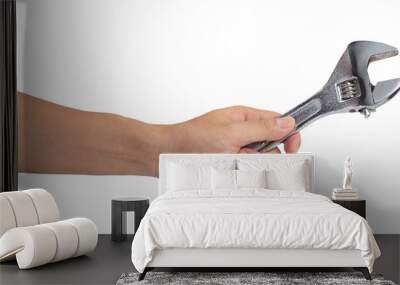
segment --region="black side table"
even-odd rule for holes
[[[130,211],[134,211],[135,217],[135,234],[140,223],[146,212],[149,206],[149,199],[141,197],[128,197],[126,198],[116,198],[112,199],[112,233],[111,237],[113,241],[122,241],[126,239],[126,212]]]
[[[361,217],[366,218],[366,200],[332,200],[333,202],[338,204],[345,208],[354,212],[361,216]]]

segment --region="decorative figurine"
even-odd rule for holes
[[[343,189],[347,190],[351,190],[352,189],[351,182],[352,184],[353,166],[352,161],[350,156],[347,156],[344,163],[344,174],[343,185]]]

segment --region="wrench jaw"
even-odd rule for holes
[[[336,95],[338,99],[337,103],[329,98],[329,104],[331,105],[332,113],[353,112],[361,112],[365,117],[369,117],[372,112],[395,96],[399,92],[400,86],[400,79],[396,79],[379,82],[375,86],[370,82],[370,78],[368,72],[368,67],[371,62],[384,59],[398,55],[398,50],[394,47],[383,43],[368,41],[356,41],[349,44],[339,61],[335,69],[327,83],[324,87],[325,90],[329,90],[332,95]],[[331,87],[336,86],[335,90]]]
[[[366,69],[371,62],[388,58],[398,55],[398,51],[397,48],[390,45],[379,42],[369,41],[354,41],[349,44],[347,48],[352,59],[360,64],[360,68]]]
[[[375,86],[370,82],[370,78],[368,72],[368,67],[370,63],[376,61],[392,57],[398,55],[398,50],[394,47],[383,43],[368,41],[357,41],[349,44],[347,49],[351,62],[353,75],[358,78],[360,84],[361,94],[358,110],[361,113],[366,117],[369,117],[370,113],[376,111],[377,108],[387,102],[396,95],[399,91],[400,82],[399,79],[388,80],[379,82]]]
[[[394,79],[383,81],[378,82],[373,88],[372,94],[375,105],[374,107],[375,109],[384,104],[390,100],[396,95],[400,92],[400,78],[396,78],[398,79]]]

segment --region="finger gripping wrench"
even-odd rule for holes
[[[400,90],[400,78],[382,81],[374,85],[370,82],[368,71],[368,66],[370,62],[398,55],[398,51],[396,48],[383,43],[368,41],[356,41],[350,43],[337,64],[335,69],[327,82],[321,90],[304,102],[300,104],[281,116],[292,116],[295,121],[295,125],[294,130],[282,139],[275,141],[265,141],[252,143],[246,146],[254,149],[260,152],[267,152],[286,140],[292,134],[299,131],[314,121],[331,114],[350,112],[361,112],[366,118],[380,106],[392,99]]]

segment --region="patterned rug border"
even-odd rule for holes
[[[123,273],[118,280],[116,285],[140,285],[155,284],[160,285],[169,284],[173,285],[194,284],[232,285],[239,284],[248,285],[246,284],[287,285],[312,284],[320,285],[324,284],[329,285],[348,285],[346,284],[362,285],[366,284],[371,285],[397,285],[389,280],[385,280],[381,274],[372,274],[373,281],[366,280],[360,272],[168,272],[152,271],[147,273],[144,280],[138,281],[139,273],[133,272],[127,273]]]

